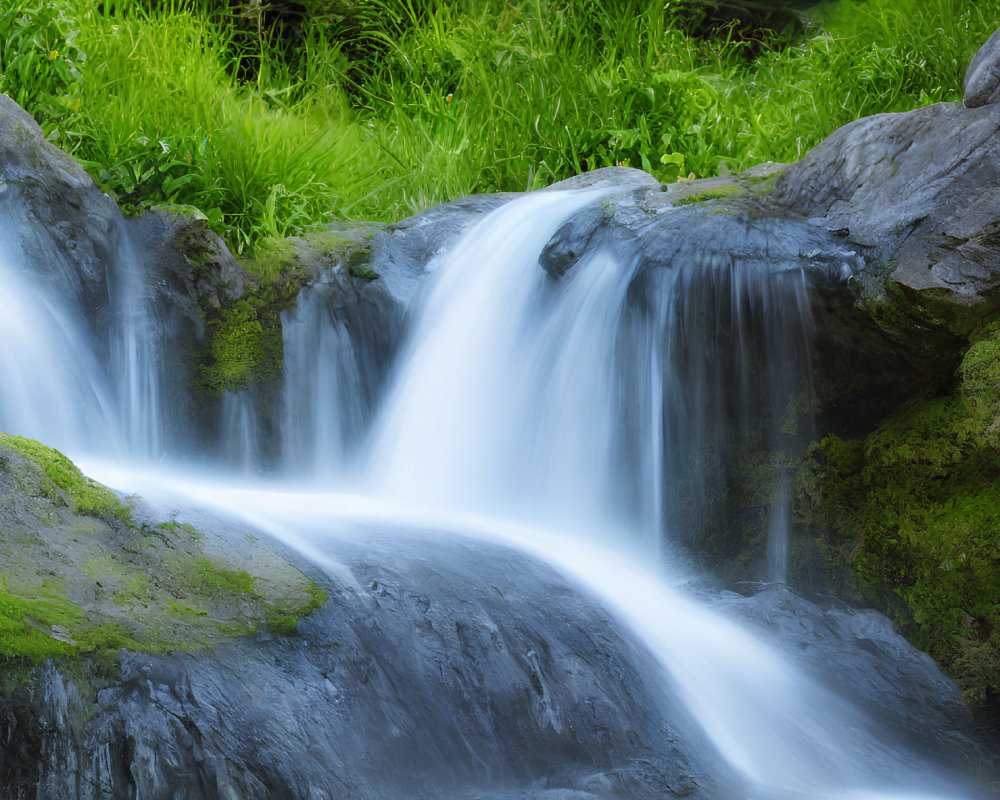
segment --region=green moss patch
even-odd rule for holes
[[[40,467],[51,482],[51,486],[46,487],[52,496],[57,496],[70,504],[74,511],[80,514],[98,517],[114,518],[126,523],[130,521],[131,509],[123,503],[107,488],[84,476],[70,460],[56,450],[33,440],[0,432],[0,445],[16,450]]]
[[[219,310],[207,323],[205,341],[198,359],[196,384],[204,396],[217,396],[224,391],[237,391],[252,384],[272,380],[281,375],[283,354],[279,312],[271,313],[266,303],[256,297],[238,301],[228,308]]]
[[[746,189],[739,185],[734,183],[728,183],[686,195],[677,201],[677,205],[683,205],[697,203],[715,199],[720,199],[738,197],[746,194]]]
[[[930,654],[958,681],[968,701],[1000,714],[1000,477],[1000,451],[996,432],[1000,423],[1000,324],[987,327],[969,348],[957,373],[960,382],[953,396],[913,401],[863,439],[845,440],[830,436],[814,447],[799,473],[798,496],[800,535],[811,537],[824,555],[827,577],[854,592],[854,599],[874,604],[891,615],[913,643]]]
[[[225,391],[237,391],[279,378],[283,370],[283,347],[281,312],[292,305],[303,287],[313,281],[326,269],[344,269],[353,277],[365,282],[377,279],[378,275],[370,266],[371,240],[382,225],[360,223],[315,230],[306,237],[270,238],[260,242],[248,264],[249,272],[260,277],[256,285],[248,287],[242,299],[222,308],[207,307],[202,310],[206,324],[206,335],[196,359],[195,389],[204,397],[216,397]]]
[[[14,668],[26,668],[47,658],[86,659],[106,669],[120,648],[149,652],[199,649],[260,630],[293,634],[301,617],[320,607],[327,598],[321,589],[250,533],[227,545],[198,531],[191,523],[136,524],[130,514],[119,513],[110,505],[111,491],[84,477],[62,454],[30,440],[0,434],[0,660]],[[80,517],[85,509],[101,511],[96,516]]]

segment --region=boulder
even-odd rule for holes
[[[950,340],[957,346],[979,321],[1000,307],[1000,105],[970,109],[958,104],[936,104],[906,113],[878,115],[849,124],[837,131],[784,173],[775,192],[774,202],[788,213],[799,215],[864,252],[866,265],[850,281],[859,301],[890,336],[919,349],[922,338],[933,352]]]
[[[30,796],[112,800],[137,796],[153,799],[354,797],[363,800],[465,796],[647,798],[719,796],[716,788],[734,778],[707,745],[679,698],[664,689],[660,670],[617,620],[546,564],[505,547],[445,533],[416,533],[363,525],[351,537],[320,543],[312,562],[237,520],[192,511],[163,524],[155,507],[131,505],[125,515],[84,516],[74,498],[91,485],[76,472],[75,484],[53,485],[42,467],[58,454],[12,436],[0,441],[0,539],[1,572],[17,567],[0,589],[5,617],[12,603],[30,604],[36,619],[6,628],[0,684],[0,799]],[[66,632],[49,625],[49,615],[66,605],[76,608]],[[21,640],[49,651],[11,652]]]
[[[0,236],[8,247],[15,247],[47,269],[53,270],[68,262],[74,266],[57,277],[82,292],[95,297],[100,292],[106,264],[116,251],[121,215],[115,202],[97,189],[92,179],[73,158],[47,141],[41,129],[31,116],[6,95],[0,95],[0,205],[7,227]]]
[[[987,41],[972,59],[965,75],[963,86],[963,103],[968,108],[975,108],[1000,101],[1000,30],[997,30]]]

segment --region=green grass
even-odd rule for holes
[[[128,210],[165,202],[195,206],[238,251],[336,219],[392,220],[468,193],[532,189],[596,167],[620,164],[643,168],[662,180],[742,169],[760,161],[794,161],[839,126],[861,116],[959,98],[965,65],[1000,17],[1000,0],[927,0],[842,0],[805,11],[805,25],[768,31],[766,19],[749,27],[691,28],[704,4],[646,0],[522,0],[516,3],[463,0],[349,0],[309,3],[313,13],[300,28],[282,28],[209,0],[89,2],[85,0],[14,0],[0,12],[0,87],[36,115],[51,140],[71,151]]]

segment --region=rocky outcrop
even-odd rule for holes
[[[970,110],[958,104],[937,104],[904,114],[878,115],[845,126],[786,171],[775,193],[776,204],[830,231],[864,252],[866,265],[852,280],[859,299],[891,337],[914,344],[920,335],[965,337],[983,317],[1000,308],[1000,270],[998,266],[1000,219],[1000,108],[996,104]],[[901,317],[895,322],[887,310]]]
[[[660,674],[615,620],[550,568],[506,548],[448,536],[380,535],[362,532],[318,555],[340,565],[324,571],[238,521],[195,513],[158,523],[156,509],[122,501],[76,472],[59,454],[28,440],[0,438],[0,659],[0,798],[160,799],[349,797],[382,800],[485,794],[545,798],[572,791],[579,797],[626,798],[709,797],[732,776],[707,750],[679,700],[663,690]]]

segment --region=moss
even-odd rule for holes
[[[299,620],[303,617],[322,607],[327,601],[327,593],[314,583],[310,583],[308,590],[308,599],[304,602],[296,603],[282,603],[272,605],[268,612],[267,627],[271,632],[282,635],[294,634],[297,630]]]
[[[39,466],[57,490],[51,494],[65,500],[76,513],[116,520],[126,523],[130,523],[132,509],[121,501],[107,488],[83,475],[71,461],[56,450],[33,440],[0,432],[0,444],[11,448],[25,456]]]
[[[746,189],[736,183],[726,184],[692,194],[682,198],[677,201],[677,205],[683,205],[697,203],[715,199],[729,198],[741,196],[746,194]]]
[[[271,319],[261,301],[252,298],[238,301],[228,308],[222,309],[207,323],[205,340],[197,360],[196,386],[203,396],[217,396],[224,391],[238,391],[253,383],[269,381],[280,376],[282,369],[282,343],[279,319]]]
[[[43,660],[72,654],[77,643],[69,638],[69,630],[84,614],[80,607],[67,601],[49,597],[24,598],[7,591],[5,576],[0,576],[0,655],[6,662],[12,658],[25,659],[37,664]]]
[[[199,540],[203,538],[203,534],[194,526],[189,523],[180,523],[173,521],[157,523],[156,528],[171,533],[178,531],[184,531],[195,540]]]
[[[288,634],[296,630],[298,619],[321,605],[326,595],[299,571],[257,541],[232,549],[226,557],[206,550],[206,537],[190,524],[170,521],[155,525],[136,525],[128,514],[107,511],[113,494],[81,475],[74,465],[55,451],[31,441],[3,435],[0,441],[0,474],[14,479],[0,482],[0,503],[5,503],[4,525],[0,527],[0,551],[4,572],[0,574],[0,680],[12,680],[46,658],[58,658],[63,665],[83,659],[99,671],[112,669],[119,648],[150,652],[199,649],[262,629]],[[100,508],[104,518],[88,517],[83,525],[77,511]],[[86,503],[91,494],[102,501]]]
[[[993,420],[1000,415],[1000,320],[986,326],[974,340],[966,352],[958,371],[961,395],[971,404],[978,415]]]
[[[825,574],[832,583],[851,587],[849,599],[871,603],[890,615],[913,643],[933,656],[958,682],[970,702],[993,713],[1000,712],[1000,683],[996,670],[1000,625],[1000,458],[996,436],[1000,379],[1000,326],[992,324],[969,348],[957,372],[959,383],[953,395],[912,401],[863,439],[845,440],[830,436],[813,448],[799,475],[800,535],[810,537],[826,555]]]
[[[234,594],[255,594],[255,578],[245,571],[228,569],[212,562],[207,558],[202,557],[194,560],[195,573],[202,587],[210,591],[228,592]]]
[[[202,303],[201,310],[206,326],[206,335],[196,357],[194,388],[204,398],[218,397],[223,391],[238,391],[279,378],[283,370],[283,345],[281,313],[293,304],[302,288],[315,280],[324,269],[342,268],[355,278],[368,282],[380,277],[370,266],[373,237],[385,226],[371,223],[345,223],[311,232],[308,237],[267,238],[258,243],[248,266],[248,272],[259,277],[253,285],[247,285],[242,299],[220,308]],[[214,253],[199,257],[198,247],[192,246],[187,257],[195,271],[201,268],[199,258],[214,257]]]

